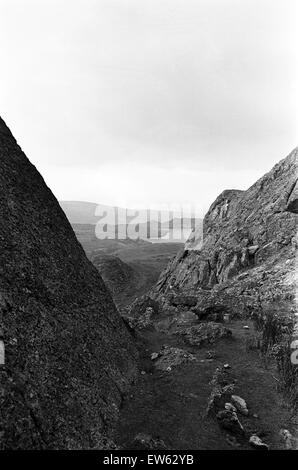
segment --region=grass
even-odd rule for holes
[[[141,432],[163,439],[167,446],[174,449],[231,449],[226,434],[222,432],[214,418],[206,416],[207,403],[211,390],[210,382],[216,367],[228,362],[231,367],[231,374],[237,379],[235,393],[246,399],[251,416],[240,418],[245,429],[250,433],[259,432],[270,448],[279,449],[282,445],[279,434],[281,428],[288,428],[290,420],[290,411],[283,400],[279,385],[276,379],[277,371],[273,360],[265,366],[258,350],[247,348],[247,340],[256,335],[251,322],[249,330],[244,330],[244,321],[234,321],[229,326],[233,332],[233,338],[222,340],[210,347],[215,353],[215,359],[211,361],[206,360],[206,348],[186,347],[179,338],[151,331],[145,334],[140,350],[141,354],[140,370],[145,370],[147,375],[142,375],[131,394],[124,402],[117,439],[119,444],[128,448],[135,435]],[[154,369],[150,357],[151,353],[159,350],[163,344],[184,348],[196,355],[198,362],[179,366],[170,372],[161,372]],[[250,448],[248,443],[242,443],[240,449]],[[257,414],[260,418],[254,418],[251,414]]]

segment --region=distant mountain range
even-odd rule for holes
[[[90,202],[76,201],[59,201],[60,205],[72,225],[84,224],[93,225],[97,225],[97,237],[106,236],[111,239],[118,238],[128,238],[148,240],[152,242],[185,242],[188,238],[192,231],[202,228],[202,219],[188,217],[178,218],[174,212],[158,211],[154,211],[152,221],[152,212],[145,210],[135,210],[98,204]],[[130,216],[132,223],[126,223]]]

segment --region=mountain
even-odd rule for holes
[[[59,203],[71,224],[80,230],[79,225],[81,225],[84,231],[84,226],[93,225],[98,227],[93,229],[94,235],[96,231],[98,239],[117,239],[121,240],[129,238],[135,240],[139,239],[144,240],[149,240],[155,243],[159,242],[166,243],[184,243],[187,239],[192,229],[197,228],[202,225],[202,220],[198,218],[180,217],[173,217],[173,212],[160,211],[156,211],[152,214],[146,210],[132,210],[88,202],[78,201],[60,201]],[[129,224],[129,213],[136,216]]]
[[[230,188],[217,197],[204,218],[203,231],[194,231],[184,247],[168,265],[149,294],[138,299],[121,312],[129,325],[142,337],[144,348],[140,355],[144,372],[144,382],[135,385],[131,392],[131,399],[123,405],[118,432],[119,442],[130,449],[137,431],[155,436],[168,448],[184,448],[208,450],[261,448],[268,449],[297,448],[297,407],[298,399],[297,340],[298,332],[296,294],[297,290],[296,257],[297,245],[297,163],[298,149],[289,155],[245,192]]]
[[[59,201],[60,206],[66,215],[71,224],[97,224],[100,219],[100,215],[106,212],[108,216],[110,214],[112,215],[105,219],[108,223],[114,225],[115,221],[113,216],[115,207],[99,204],[91,202],[79,201]],[[118,210],[122,211],[125,209],[116,208]]]
[[[110,437],[118,417],[118,410],[136,372],[136,352],[130,336],[97,270],[87,258],[58,202],[34,166],[30,163],[1,118],[0,123],[0,231],[0,319],[5,348],[5,364],[0,366],[1,385],[0,396],[0,449],[85,449],[110,447]]]
[[[220,194],[211,206],[204,219],[203,226],[203,245],[198,244],[201,240],[193,235],[186,245],[184,250],[173,260],[162,274],[155,289],[157,296],[169,292],[170,287],[200,293],[205,289],[219,289],[239,276],[252,278],[259,275],[261,271],[266,275],[266,269],[283,269],[287,263],[288,268],[293,265],[294,257],[294,242],[297,226],[297,220],[294,214],[288,211],[287,204],[294,205],[290,200],[294,195],[297,178],[297,148],[289,156],[280,162],[268,173],[246,191],[232,190],[227,190]],[[259,288],[265,291],[268,287],[264,279]],[[276,281],[283,282],[277,274]],[[235,299],[238,304],[240,299]]]
[[[246,321],[253,321],[255,338],[259,337],[258,348],[269,357],[275,357],[282,384],[297,405],[298,397],[298,375],[291,354],[294,340],[297,336],[296,302],[295,297],[297,290],[296,261],[297,241],[297,199],[298,149],[296,148],[246,191],[228,190],[219,195],[206,214],[203,224],[203,243],[193,235],[184,248],[169,264],[161,274],[157,284],[152,288],[151,297],[160,302],[173,319],[173,308],[178,319],[182,308],[192,308],[201,321],[207,321],[225,315],[235,322]]]
[[[72,224],[72,227],[76,235],[78,240],[82,245],[88,257],[90,257],[94,251],[101,250],[108,254],[112,254],[119,250],[123,249],[127,249],[131,248],[137,250],[144,246],[149,246],[152,244],[150,242],[140,239],[133,240],[129,238],[121,239],[103,239],[97,238],[94,225],[90,224]]]

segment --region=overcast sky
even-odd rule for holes
[[[133,207],[172,203],[194,203],[204,212],[219,193],[226,188],[245,189],[297,145],[297,4],[296,0],[0,0],[0,67],[1,71],[0,112],[29,158],[36,165],[58,199],[79,200]]]

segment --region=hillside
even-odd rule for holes
[[[137,297],[146,294],[157,281],[161,272],[169,262],[184,245],[180,243],[159,243],[153,244],[144,240],[132,240],[128,238],[123,240],[119,240],[109,239],[101,240],[96,237],[94,225],[88,224],[73,224],[73,228],[76,235],[89,259],[93,262],[99,271],[108,287],[111,291],[113,298],[117,306],[122,307],[128,304]]]
[[[276,281],[280,286],[289,284],[285,279],[293,267],[295,251],[295,240],[297,225],[296,216],[287,210],[287,205],[297,178],[297,148],[290,155],[279,163],[268,173],[246,191],[230,190],[224,191],[211,206],[204,219],[203,230],[203,247],[196,248],[196,240],[187,243],[186,249],[173,260],[162,274],[154,290],[156,296],[161,296],[173,289],[181,289],[204,297],[204,292],[214,289],[219,293],[223,288],[226,293],[230,283],[235,282],[239,279],[241,285],[245,284],[245,279],[254,280],[257,284],[257,279],[262,275],[262,283],[258,285],[260,295],[267,298],[271,293],[274,301],[274,295],[272,283]],[[274,270],[278,271],[274,277]],[[255,293],[249,295],[253,298]]]
[[[0,449],[78,449],[103,448],[111,445],[109,440],[117,420],[119,407],[136,371],[136,352],[131,339],[97,270],[87,258],[59,204],[34,166],[29,162],[4,122],[0,119],[0,245],[0,319],[5,347],[5,365],[0,366],[1,385],[0,402]]]
[[[130,400],[125,401],[121,414],[118,440],[126,449],[137,444],[133,437],[138,431],[158,438],[158,445],[178,449],[297,449],[298,421],[298,383],[297,366],[291,361],[292,343],[297,334],[295,293],[297,289],[296,269],[297,228],[297,148],[246,191],[230,190],[224,191],[211,206],[204,219],[203,245],[200,232],[192,236],[183,249],[169,264],[148,296],[138,299],[123,312],[127,322],[137,332],[144,375],[133,388]]]

